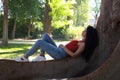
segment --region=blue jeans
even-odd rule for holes
[[[64,50],[63,48],[57,47],[57,46],[52,38],[46,33],[44,35],[43,33],[42,39],[37,41],[36,42],[32,47],[26,54],[28,57],[35,53],[38,49],[41,49],[41,53],[43,53],[47,52],[52,58],[57,59],[61,59],[66,57],[67,55],[67,54]]]

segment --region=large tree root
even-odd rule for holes
[[[77,74],[82,70],[85,68],[86,64],[84,60],[82,58],[78,57],[76,58],[78,59],[74,58],[69,58],[61,60],[57,60],[37,62],[16,62],[12,60],[0,60],[0,80],[39,80],[44,79],[59,78],[63,78],[67,77],[65,78],[73,77]]]
[[[120,78],[120,40],[118,44],[116,47],[111,56],[108,60],[105,61],[107,62],[103,62],[105,63],[96,70],[89,74],[88,75],[76,78],[66,79],[69,80],[119,80]]]

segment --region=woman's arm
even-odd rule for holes
[[[81,43],[79,46],[79,47],[75,53],[74,51],[74,53],[67,48],[63,45],[60,45],[60,47],[62,47],[66,52],[69,56],[74,57],[75,57],[81,54],[84,49],[85,45],[85,43]]]

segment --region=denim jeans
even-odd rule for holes
[[[32,47],[26,54],[28,57],[35,53],[38,49],[41,49],[41,53],[47,52],[52,58],[57,59],[61,59],[66,57],[67,55],[67,54],[64,50],[63,48],[57,47],[57,46],[52,38],[46,33],[44,35],[43,33],[42,39],[39,40],[35,42],[35,43]]]

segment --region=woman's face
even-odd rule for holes
[[[87,30],[85,29],[82,33],[82,37],[86,38],[86,34]]]

